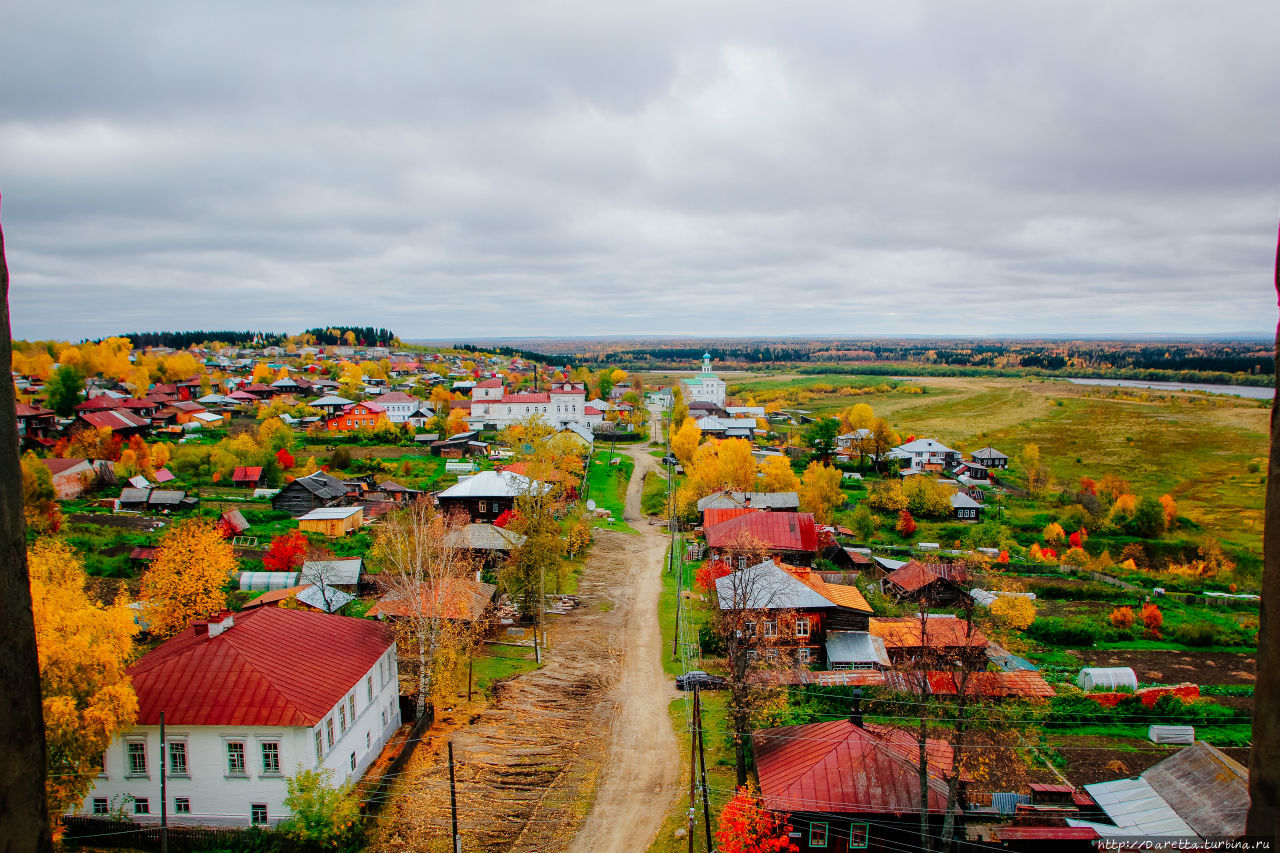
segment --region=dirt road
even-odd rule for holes
[[[658,468],[658,463],[641,445],[626,450],[636,464],[627,494],[625,520],[640,532],[641,545],[631,577],[633,595],[624,626],[625,650],[621,676],[615,689],[618,714],[612,730],[607,765],[592,809],[569,849],[572,853],[617,853],[646,850],[662,824],[668,805],[677,792],[680,759],[668,715],[668,705],[675,691],[661,668],[661,638],[658,617],[661,577],[668,536],[648,524],[640,508],[644,472]]]
[[[638,464],[628,491],[626,517],[641,535],[599,530],[578,590],[583,605],[552,623],[544,667],[499,685],[493,706],[468,720],[463,709],[441,709],[437,718],[443,725],[418,749],[392,795],[373,848],[392,851],[448,850],[449,804],[445,740],[454,741],[460,834],[466,851],[644,851],[654,837],[677,790],[679,758],[666,707],[675,690],[661,672],[657,612],[666,539],[639,516],[642,475],[657,461],[640,451],[631,452]]]

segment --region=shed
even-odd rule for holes
[[[239,582],[239,590],[244,591],[254,592],[261,591],[269,591],[285,589],[298,585],[299,572],[258,572],[248,571],[240,573]]]
[[[320,533],[329,537],[340,537],[357,530],[362,526],[364,520],[363,507],[329,507],[316,509],[298,518],[299,531]]]
[[[302,582],[323,584],[330,587],[336,586],[353,587],[358,586],[363,570],[363,558],[358,557],[345,559],[311,560],[304,562],[301,570]]]
[[[1136,691],[1137,687],[1136,675],[1133,669],[1128,667],[1116,667],[1112,668],[1083,668],[1078,675],[1077,684],[1083,690],[1112,690],[1126,688]]]
[[[1193,726],[1163,725],[1150,725],[1148,731],[1148,737],[1153,743],[1164,744],[1182,744],[1189,745],[1195,743],[1195,731]]]

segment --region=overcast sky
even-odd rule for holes
[[[338,323],[385,326],[408,338],[665,333],[720,335],[814,334],[1267,333],[1277,321],[1272,277],[1280,199],[1280,2],[1238,2],[792,2],[384,2],[41,3],[0,0],[0,175],[15,337],[79,338],[133,330],[250,328],[292,331]]]

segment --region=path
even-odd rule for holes
[[[569,849],[573,853],[620,853],[647,850],[663,823],[670,802],[677,793],[680,759],[667,708],[676,691],[661,667],[662,641],[658,617],[662,573],[668,540],[664,528],[651,527],[640,509],[644,473],[659,468],[658,460],[648,454],[645,444],[622,449],[636,464],[628,489],[624,519],[640,532],[641,547],[636,555],[637,570],[631,574],[632,591],[631,606],[625,620],[622,671],[614,693],[619,710],[613,726],[606,767],[591,811]]]
[[[666,537],[647,524],[639,509],[643,474],[658,462],[640,449],[630,449],[637,466],[628,490],[625,517],[640,535],[599,530],[579,586],[582,605],[566,616],[553,618],[550,629],[551,646],[542,668],[504,682],[496,690],[493,706],[471,718],[458,718],[460,709],[438,708],[438,726],[417,751],[393,791],[372,850],[409,851],[446,849],[449,820],[448,776],[444,740],[452,740],[457,761],[458,813],[464,851],[646,851],[678,790],[679,757],[667,710],[676,691],[661,669],[658,609]]]

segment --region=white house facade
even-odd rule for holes
[[[159,821],[161,810],[161,771],[166,775],[168,820],[174,824],[221,826],[273,825],[289,814],[285,805],[286,779],[302,769],[331,769],[336,784],[357,780],[372,763],[400,724],[396,647],[390,632],[379,623],[306,611],[265,607],[200,622],[145,655],[129,669],[139,701],[139,725],[113,740],[104,754],[103,770],[76,813],[104,815],[121,812],[139,822]],[[160,744],[159,712],[165,712],[165,749]]]
[[[468,426],[472,429],[500,429],[539,414],[552,428],[561,429],[570,423],[589,424],[584,385],[572,383],[555,383],[548,391],[507,394],[499,380],[488,380],[472,388],[472,403]]]

